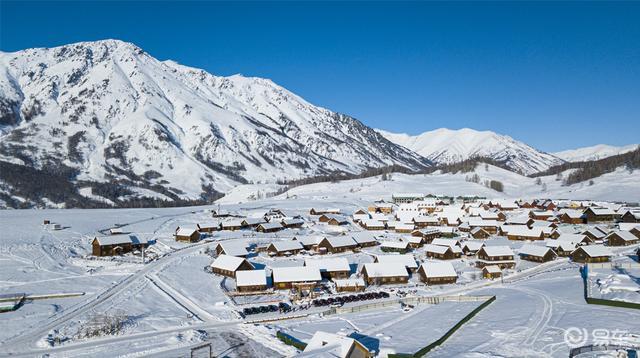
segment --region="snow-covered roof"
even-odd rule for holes
[[[439,218],[438,217],[430,216],[416,216],[412,218],[412,221],[416,223],[437,223],[439,222]]]
[[[322,272],[350,271],[351,269],[348,260],[344,257],[339,257],[335,258],[305,258],[305,266],[308,267],[316,268]]]
[[[304,245],[315,245],[324,237],[320,236],[296,236],[295,240],[300,242]]]
[[[383,248],[387,247],[385,248],[402,249],[407,249],[409,244],[408,242],[388,241],[386,241],[381,244],[382,249]]]
[[[365,283],[363,278],[359,278],[339,279],[334,279],[333,281],[336,285],[336,287],[361,287],[365,286]]]
[[[485,246],[484,242],[476,241],[468,241],[464,243],[462,248],[464,249],[465,247],[469,250],[472,251],[476,251]]]
[[[384,264],[380,263],[366,263],[363,267],[366,271],[369,277],[408,277],[409,275],[405,265],[400,263],[388,263]]]
[[[513,256],[514,254],[512,250],[507,246],[487,246],[483,247],[483,249],[486,254],[491,257],[504,256]]]
[[[217,257],[211,265],[212,268],[216,268],[229,271],[234,271],[246,260],[239,257],[222,254]]]
[[[584,234],[588,234],[588,233],[592,235],[597,239],[601,239],[605,237],[607,235],[600,230],[593,228],[585,231]]]
[[[288,240],[286,241],[279,241],[273,242],[272,241],[271,246],[272,244],[276,251],[281,252],[291,251],[296,250],[300,250],[304,249],[300,241],[292,240]]]
[[[576,219],[582,218],[584,214],[583,211],[579,210],[571,209],[563,209],[559,210],[559,212],[560,215],[567,215],[569,218]]]
[[[223,228],[230,227],[239,227],[243,226],[242,224],[243,220],[241,219],[232,219],[230,220],[226,220],[222,222],[222,226]]]
[[[95,237],[95,240],[97,240],[98,244],[102,246],[113,245],[129,244],[133,243],[132,238],[131,240],[130,235],[115,235],[111,236]]]
[[[487,272],[492,274],[495,273],[501,273],[501,270],[499,266],[497,265],[487,265],[486,267],[485,265],[483,269],[487,271]]]
[[[260,223],[259,226],[260,227],[265,230],[281,229],[282,228],[282,224],[279,222],[269,222],[267,223]]]
[[[618,236],[624,241],[636,241],[639,239],[629,231],[616,230],[616,231],[610,233],[605,239],[609,239],[610,236],[614,235],[614,234]]]
[[[580,246],[577,250],[582,249],[588,256],[593,257],[611,256],[613,254],[612,253],[609,248],[603,245],[588,245],[586,246]]]
[[[352,232],[351,235],[352,238],[356,243],[361,244],[375,242],[377,241],[374,235],[370,233],[365,231],[360,231],[362,232]]]
[[[342,247],[353,246],[357,245],[357,244],[352,237],[348,236],[329,236],[325,238],[328,241],[332,247]]]
[[[540,228],[535,228],[529,229],[528,227],[519,225],[515,225],[511,227],[509,227],[507,232],[509,236],[520,236],[525,237],[538,238],[542,236],[544,231]]]
[[[634,228],[639,228],[640,230],[640,223],[631,223],[622,222],[618,223],[618,228],[621,230],[625,231],[629,231],[633,229]]]
[[[415,227],[415,225],[413,224],[409,224],[401,223],[395,225],[395,230],[405,230],[409,231],[414,229]]]
[[[561,240],[560,239],[556,240],[551,240],[547,241],[546,246],[550,248],[559,249],[563,251],[571,251],[575,249],[580,241],[565,240]]]
[[[444,277],[456,277],[458,276],[453,266],[450,262],[440,261],[427,261],[421,265],[419,270],[422,270],[425,274],[427,278]]]
[[[241,222],[251,226],[256,225],[263,223],[266,223],[265,219],[262,217],[256,218],[252,217],[243,218]]]
[[[366,227],[370,227],[383,228],[385,227],[385,225],[382,221],[374,219],[362,219],[360,223]]]
[[[296,218],[286,218],[282,219],[281,223],[286,226],[299,225],[304,224],[304,220]]]
[[[354,344],[360,344],[355,339],[341,335],[320,331],[316,331],[313,336],[308,342],[303,352],[300,356],[329,357],[348,358]]]
[[[258,270],[241,270],[236,272],[236,287],[249,286],[253,286],[266,285],[267,282],[266,277],[266,273],[264,269]]]
[[[444,246],[453,247],[459,244],[459,241],[455,239],[445,238],[435,238],[431,243],[431,244],[440,246]]]
[[[496,220],[486,220],[475,218],[469,218],[468,223],[469,226],[472,227],[478,226],[483,227],[496,227],[500,226],[500,223]]]
[[[609,208],[599,208],[589,207],[591,208],[587,208],[587,210],[591,210],[594,214],[599,216],[606,215],[615,215],[616,213],[615,211]]]
[[[551,252],[550,248],[543,246],[527,244],[525,244],[519,251],[520,256],[521,255],[525,255],[541,257],[545,256],[547,253]]]
[[[418,267],[418,265],[413,255],[411,254],[390,254],[386,255],[376,255],[376,259],[378,263],[389,264],[402,264],[409,268],[414,269]]]
[[[436,234],[441,232],[441,230],[439,230],[443,227],[432,227],[430,228],[426,228],[413,231],[412,233],[414,232],[418,232],[422,235],[424,236]]]
[[[185,236],[189,237],[198,231],[194,228],[189,228],[179,227],[176,231],[175,235],[178,236]]]
[[[245,256],[249,254],[249,253],[244,245],[244,243],[236,242],[224,242],[217,245],[221,247],[225,254],[233,256]]]
[[[273,281],[276,282],[302,282],[321,281],[321,277],[320,270],[314,267],[297,266],[295,267],[272,267]]]
[[[521,216],[512,217],[508,218],[505,222],[508,224],[517,225],[526,225],[531,219],[530,217],[521,215]]]
[[[583,234],[574,234],[562,233],[557,239],[556,241],[569,241],[573,242],[578,243],[582,242],[585,238],[586,236]]]
[[[444,254],[449,250],[451,250],[451,246],[443,246],[431,244],[425,244],[424,247],[425,252],[429,253]]]

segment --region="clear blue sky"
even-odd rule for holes
[[[552,151],[602,143],[620,145],[640,142],[640,3],[576,3],[419,3],[314,3],[122,2],[116,3],[84,2],[1,2],[0,50],[13,51],[31,47],[49,47],[73,42],[113,38],[133,42],[159,59],[170,59],[220,75],[241,74],[269,78],[316,104],[354,116],[369,126],[413,134],[440,127],[487,129],[513,136],[543,150]]]

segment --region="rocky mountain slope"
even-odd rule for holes
[[[267,79],[240,76],[220,77],[170,61],[159,61],[135,45],[115,40],[106,40],[0,54],[0,173],[0,204],[7,206],[107,204],[121,206],[129,201],[150,198],[157,201],[207,201],[241,183],[266,182],[340,172],[356,173],[368,168],[395,165],[418,169],[430,166],[429,160],[388,140],[354,118],[315,106]],[[63,195],[56,194],[48,184],[48,174],[66,188]]]
[[[630,152],[638,148],[639,144],[635,144],[624,146],[614,146],[603,144],[592,146],[552,153],[557,157],[569,162],[577,162],[597,160],[624,153]]]
[[[438,164],[449,164],[457,162],[473,157],[485,157],[502,162],[511,169],[526,174],[530,174],[548,169],[549,167],[563,163],[563,160],[552,155],[538,150],[524,143],[517,141],[510,137],[489,131],[479,131],[467,128],[456,130],[441,128],[414,136],[393,133],[381,130],[377,131],[391,141],[415,152]]]

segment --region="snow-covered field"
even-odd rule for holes
[[[477,169],[478,176],[503,180],[506,192],[501,194],[481,185],[465,181],[464,175],[438,174],[427,176],[394,174],[388,182],[377,178],[300,186],[274,198],[246,201],[246,196],[262,188],[256,185],[210,207],[92,210],[24,210],[0,211],[0,294],[24,292],[28,294],[85,293],[76,297],[28,301],[16,311],[0,314],[4,330],[0,330],[0,355],[32,356],[49,353],[53,356],[185,356],[193,346],[211,342],[214,356],[291,356],[298,352],[275,338],[276,331],[282,329],[305,342],[317,330],[348,333],[355,332],[384,355],[389,352],[410,353],[430,343],[477,306],[480,302],[446,302],[435,305],[419,304],[409,312],[404,312],[399,305],[353,313],[319,316],[323,309],[316,308],[273,317],[288,318],[273,323],[247,324],[238,312],[244,306],[263,302],[287,300],[288,292],[283,291],[273,295],[230,298],[224,287],[233,289],[233,283],[203,269],[213,261],[209,251],[219,241],[259,245],[286,238],[336,234],[363,230],[352,222],[338,227],[317,222],[308,215],[310,207],[338,208],[347,214],[380,198],[388,200],[393,192],[418,192],[453,195],[476,195],[490,197],[523,197],[536,193],[534,180],[494,167]],[[459,275],[457,284],[425,287],[413,274],[408,285],[395,285],[395,289],[416,290],[414,295],[494,295],[498,298],[431,354],[438,357],[467,356],[478,357],[567,356],[569,348],[562,335],[568,328],[621,330],[639,334],[640,311],[585,304],[578,265],[559,259],[542,265],[520,260],[516,255],[516,268],[506,271],[504,280],[483,280],[471,257],[451,261]],[[270,208],[278,208],[293,214],[301,214],[307,223],[303,228],[265,234],[253,231],[219,232],[196,244],[177,243],[172,237],[175,228],[214,222],[209,210],[214,209],[254,218]],[[92,237],[117,224],[128,232],[157,241],[150,249],[158,258],[143,265],[139,256],[129,254],[117,259],[90,259]],[[253,253],[248,259],[258,267],[300,266],[305,255],[289,258]],[[629,271],[626,278],[608,273],[598,273],[604,295],[637,282],[638,273]],[[87,337],[87,332],[105,317],[123,317],[123,326],[117,333]],[[347,258],[354,271],[381,252],[379,246],[356,253],[335,254]],[[524,243],[493,236],[486,245],[508,245],[516,254]],[[630,187],[625,199],[640,197],[640,190],[630,183],[611,195],[621,195]],[[544,178],[549,193],[559,193],[565,189],[553,178]],[[405,235],[393,233],[380,233],[382,241],[396,241]],[[62,230],[53,230],[41,225],[44,219],[63,225]],[[612,173],[610,180],[622,183],[628,173]],[[615,250],[620,259],[624,259],[634,247]],[[413,252],[418,262],[426,261],[422,248]],[[583,195],[596,195],[597,182]]]

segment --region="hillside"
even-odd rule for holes
[[[19,207],[42,206],[125,206],[181,204],[209,202],[239,184],[305,177],[342,172],[357,173],[369,168],[397,165],[413,169],[421,169],[430,165],[428,160],[389,141],[354,118],[315,106],[267,79],[240,76],[220,77],[170,61],[159,61],[135,45],[115,40],[107,40],[0,54],[0,163],[6,169],[0,176],[0,206]],[[50,173],[63,188],[63,193],[48,185]]]
[[[603,144],[592,146],[552,153],[557,157],[569,162],[578,162],[596,160],[601,159],[615,155],[622,154],[632,151],[638,148],[639,144],[633,144],[625,146],[612,146]]]
[[[503,162],[507,167],[525,174],[530,174],[545,170],[552,166],[563,163],[563,160],[547,153],[542,152],[524,143],[517,141],[510,137],[489,131],[478,131],[467,128],[456,130],[442,128],[426,132],[416,136],[392,133],[377,129],[378,132],[391,141],[415,152],[437,164],[449,164],[462,161],[474,157],[485,157],[499,162]]]

